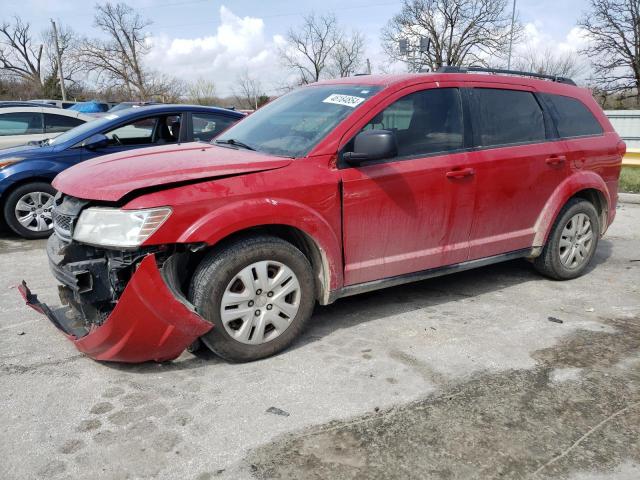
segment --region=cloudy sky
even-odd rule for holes
[[[153,22],[151,28],[153,48],[147,60],[151,68],[190,80],[204,78],[215,82],[219,95],[232,94],[235,78],[248,68],[252,75],[260,79],[266,90],[272,92],[287,81],[287,73],[280,67],[276,52],[279,44],[290,27],[300,23],[302,16],[312,11],[319,13],[333,11],[343,26],[361,30],[367,37],[367,56],[371,59],[374,69],[385,61],[379,46],[380,28],[400,9],[401,1],[377,0],[310,0],[295,2],[283,0],[132,0],[127,3]],[[541,49],[572,50],[580,47],[584,41],[574,24],[587,6],[586,0],[517,0],[517,10],[520,20],[526,27],[528,44]],[[2,20],[16,13],[31,23],[37,33],[47,26],[50,18],[71,26],[77,31],[90,36],[96,34],[92,26],[93,2],[85,0],[2,0]]]

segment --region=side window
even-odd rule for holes
[[[574,98],[559,95],[549,94],[542,94],[543,98],[551,107],[552,112],[558,131],[560,137],[565,138],[594,135],[601,135],[603,130],[600,124],[588,108],[580,101]]]
[[[81,124],[85,123],[84,121],[74,117],[52,114],[44,113],[44,123],[45,133],[61,133],[71,129]]]
[[[398,100],[377,115],[362,129],[383,129],[395,131],[397,137],[399,157],[426,155],[462,149],[464,145],[463,130],[463,115],[459,90],[455,88],[440,88],[420,91],[408,95]]]
[[[473,125],[476,144],[483,147],[537,142],[544,141],[546,137],[543,113],[534,95],[531,92],[501,89],[475,88],[471,90],[474,108]]]
[[[109,140],[109,145],[146,145],[153,144],[153,135],[159,120],[158,116],[149,118],[140,119],[107,132],[105,134]]]
[[[235,122],[235,119],[222,115],[218,115],[196,113],[192,114],[193,140],[196,141],[200,141],[209,142],[216,136]]]
[[[16,112],[10,113],[0,114],[0,136],[20,135],[41,134],[43,133],[42,114],[38,112]]]

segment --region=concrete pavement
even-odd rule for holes
[[[48,270],[42,242],[25,242],[5,234],[0,237],[0,430],[0,479],[91,479],[333,478],[566,478],[571,479],[640,478],[640,205],[622,204],[615,223],[600,244],[592,270],[582,278],[568,282],[553,282],[540,277],[522,260],[350,298],[316,310],[310,330],[291,349],[275,357],[250,364],[232,365],[208,354],[185,354],[170,364],[118,365],[100,364],[82,356],[46,320],[24,306],[14,286],[24,277],[44,301],[57,303],[55,282]]]

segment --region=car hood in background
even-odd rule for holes
[[[168,145],[112,154],[87,161],[63,171],[54,179],[53,186],[64,193],[82,199],[109,201],[117,201],[133,191],[164,185],[236,175],[281,168],[291,163],[291,159],[271,156],[255,152],[198,143],[190,143],[181,145]]]
[[[49,153],[53,151],[53,146],[45,146],[41,147],[37,145],[28,145],[23,145],[0,149],[0,160],[5,159],[9,157],[19,157],[30,158],[44,154]]]

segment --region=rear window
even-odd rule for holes
[[[59,133],[64,132],[84,123],[86,123],[82,120],[74,117],[52,114],[45,113],[44,115],[45,129],[45,133]]]
[[[546,138],[543,113],[536,99],[532,93],[524,91],[482,88],[475,88],[471,90],[474,108],[474,135],[479,146],[495,146],[513,144],[532,143],[545,140]]]
[[[602,134],[603,130],[600,124],[588,108],[580,101],[574,98],[559,95],[549,94],[541,94],[545,101],[550,106],[551,112],[557,127],[559,136],[562,138],[596,135]]]

